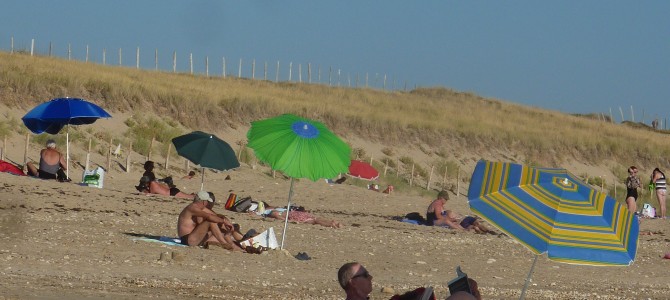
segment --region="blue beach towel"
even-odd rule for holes
[[[136,240],[150,242],[160,243],[173,246],[180,246],[185,247],[186,245],[181,244],[181,240],[178,238],[169,237],[165,236],[160,236],[158,239],[145,237],[137,238],[133,238],[133,240]]]

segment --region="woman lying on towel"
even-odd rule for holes
[[[179,198],[189,199],[193,200],[195,196],[194,194],[188,194],[181,192],[178,188],[174,187],[170,188],[170,187],[164,184],[154,180],[152,180],[147,176],[143,176],[140,180],[139,185],[135,187],[139,192],[147,194],[155,194],[169,196],[173,196]]]
[[[449,198],[448,192],[443,190],[438,193],[437,199],[432,202],[429,206],[426,213],[427,217],[426,225],[431,226],[440,226],[454,229],[473,230],[477,233],[486,234],[484,233],[496,234],[483,225],[477,218],[470,216],[463,217],[455,212],[445,209],[445,205]]]
[[[293,222],[311,224],[325,226],[325,227],[340,228],[343,226],[340,222],[323,218],[317,217],[310,213],[305,211],[295,210],[291,209],[288,213],[288,220]],[[286,218],[286,208],[282,207],[277,207],[271,206],[264,202],[259,202],[258,204],[254,204],[250,207],[249,212],[260,216],[283,220]]]

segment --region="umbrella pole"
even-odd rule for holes
[[[539,255],[535,255],[535,257],[529,273],[526,280],[521,294],[520,299],[521,300],[525,299],[525,293],[527,289],[535,266]]]
[[[205,170],[203,166],[202,168],[202,172],[201,183],[201,187],[200,191],[203,191],[204,189],[204,184]]]
[[[69,175],[69,157],[70,159],[69,152],[69,124],[67,125],[66,136],[66,180],[70,178]]]
[[[291,181],[288,199],[288,203],[285,214],[286,214],[284,227],[282,235],[282,241],[281,245],[280,250],[284,250],[284,244],[286,233],[289,211],[290,213],[291,200],[293,192],[294,179],[295,178],[291,177]]]

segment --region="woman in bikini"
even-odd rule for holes
[[[629,211],[636,213],[637,211],[636,206],[636,202],[638,198],[638,190],[641,186],[639,177],[637,175],[638,170],[635,166],[631,166],[628,170],[629,176],[627,177],[625,182],[627,189],[626,201]]]
[[[653,182],[655,186],[656,196],[659,203],[660,209],[661,215],[660,213],[660,218],[665,219],[666,217],[666,178],[663,172],[659,168],[655,168],[652,173],[651,178],[652,184]]]

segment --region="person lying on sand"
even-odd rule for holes
[[[214,201],[206,191],[199,191],[192,202],[183,209],[178,218],[178,236],[180,237],[182,244],[190,246],[203,246],[207,244],[215,244],[229,250],[240,251],[245,252],[234,241],[232,233],[234,230],[233,224],[224,216],[219,216],[207,207],[211,201],[213,206]]]
[[[178,188],[174,187],[170,187],[165,184],[159,182],[154,180],[151,180],[149,176],[143,176],[140,180],[139,185],[135,187],[139,192],[147,194],[153,194],[169,196],[173,196],[178,198],[189,199],[194,199],[195,195],[193,194],[188,194],[181,192]]]
[[[344,226],[340,222],[333,220],[317,217],[310,213],[303,210],[292,210],[288,212],[288,220],[293,222],[302,223],[325,226],[325,227],[340,228]],[[250,209],[250,212],[256,215],[277,219],[285,220],[286,216],[286,208],[270,206],[270,205],[264,202],[259,202],[263,205],[257,205],[255,209]]]
[[[495,234],[495,233],[482,224],[477,218],[470,216],[464,217],[453,211],[444,209],[449,197],[448,191],[443,190],[438,193],[437,198],[428,206],[427,211],[426,225],[431,226],[441,226],[453,229],[466,230],[473,230],[477,233],[488,233]]]
[[[366,300],[372,291],[372,282],[373,276],[368,272],[364,266],[357,262],[352,262],[342,265],[338,271],[338,281],[342,289],[345,291],[347,300]],[[482,300],[481,295],[478,289],[477,283],[474,279],[468,278],[468,282],[471,289],[471,293],[460,291],[453,294],[446,298],[448,300]],[[396,294],[390,298],[391,300],[400,299],[420,299],[425,290],[424,288],[419,288],[400,295]],[[430,299],[436,299],[434,293]]]

